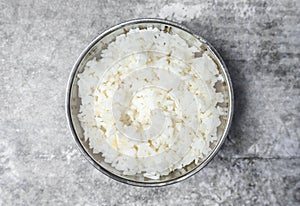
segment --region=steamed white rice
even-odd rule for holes
[[[132,175],[141,174],[149,178],[156,179],[173,171],[193,163],[199,164],[212,150],[210,144],[218,140],[217,133],[217,127],[221,124],[220,117],[225,111],[216,105],[224,101],[223,95],[216,92],[215,85],[217,81],[223,81],[215,63],[208,52],[201,49],[201,43],[191,46],[182,38],[176,34],[165,32],[155,28],[132,29],[125,34],[120,35],[102,51],[100,60],[92,59],[87,63],[83,72],[79,74],[78,84],[81,101],[80,112],[78,116],[84,131],[84,136],[95,153],[102,153],[105,161],[125,175]]]

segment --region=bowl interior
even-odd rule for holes
[[[73,135],[81,150],[92,164],[99,170],[113,178],[123,182],[135,185],[162,185],[178,181],[187,177],[199,170],[210,160],[219,148],[225,137],[229,128],[232,115],[232,90],[230,80],[225,65],[219,56],[211,46],[203,39],[192,34],[183,28],[170,22],[155,20],[128,22],[117,26],[107,31],[94,40],[90,45],[83,53],[75,65],[70,80],[67,101],[67,111],[69,112],[68,116]],[[83,72],[86,64],[88,61],[95,57],[99,59],[102,50],[106,48],[109,43],[115,40],[116,36],[124,33],[131,29],[136,28],[144,29],[148,27],[156,27],[160,29],[168,29],[182,37],[191,45],[199,46],[199,42],[203,43],[201,47],[209,52],[210,57],[214,60],[225,81],[222,83],[217,83],[215,87],[218,92],[222,92],[226,100],[220,106],[228,109],[228,114],[221,116],[221,125],[217,128],[218,140],[211,145],[212,151],[206,158],[201,160],[203,162],[199,165],[193,163],[180,170],[176,170],[168,175],[164,176],[157,180],[149,179],[141,175],[133,175],[135,176],[124,175],[109,164],[103,161],[103,158],[101,154],[95,154],[89,146],[89,142],[84,139],[83,130],[77,116],[80,108],[81,100],[78,96],[78,88],[77,84],[78,78],[78,74]]]

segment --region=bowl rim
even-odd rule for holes
[[[234,107],[234,100],[232,83],[230,77],[228,70],[223,60],[220,55],[212,45],[202,37],[193,33],[193,32],[180,24],[172,21],[156,18],[138,18],[120,23],[108,29],[101,33],[85,48],[77,59],[75,63],[72,68],[68,81],[66,91],[65,107],[67,120],[70,129],[73,137],[76,143],[78,148],[87,160],[98,170],[107,176],[117,181],[130,185],[144,187],[156,187],[170,185],[184,180],[192,176],[198,172],[202,169],[212,160],[219,150],[224,142],[227,136],[232,122]],[[141,182],[133,180],[126,179],[110,172],[103,167],[99,164],[90,156],[81,143],[78,137],[73,124],[71,113],[70,101],[71,97],[71,92],[74,79],[79,66],[83,59],[88,53],[93,46],[100,40],[107,35],[123,27],[129,25],[137,24],[139,23],[155,23],[168,25],[182,30],[194,36],[202,42],[205,43],[210,50],[217,58],[221,66],[225,76],[225,80],[228,86],[229,100],[228,117],[227,122],[222,135],[220,139],[214,149],[206,158],[203,162],[188,172],[183,175],[170,180],[163,181],[159,182]]]

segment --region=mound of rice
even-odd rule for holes
[[[208,52],[201,49],[201,44],[192,47],[183,39],[179,35],[163,31],[157,28],[148,28],[146,29],[131,29],[125,34],[120,35],[103,50],[99,61],[95,58],[87,63],[82,73],[78,74],[79,79],[78,84],[81,101],[80,112],[78,116],[84,132],[84,136],[95,153],[101,153],[105,161],[125,175],[132,175],[141,174],[148,178],[157,179],[175,170],[180,169],[192,163],[199,164],[212,150],[210,144],[218,140],[217,133],[217,127],[221,124],[220,117],[225,111],[216,104],[224,102],[223,94],[216,92],[215,85],[217,81],[223,81],[215,63]]]

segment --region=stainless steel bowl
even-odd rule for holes
[[[176,23],[165,20],[157,19],[150,19],[136,19],[119,24],[105,31],[92,41],[79,57],[74,65],[70,75],[66,92],[66,112],[67,118],[73,137],[76,142],[78,147],[85,157],[93,166],[106,175],[118,181],[132,185],[139,186],[163,186],[175,183],[183,180],[193,175],[202,169],[207,163],[211,161],[220,148],[228,133],[233,115],[233,93],[232,84],[226,67],[221,57],[213,47],[203,38],[194,34],[184,27]],[[224,84],[218,85],[217,90],[225,95],[225,103],[221,106],[228,107],[228,115],[221,119],[221,124],[218,128],[218,135],[219,139],[215,144],[211,153],[205,158],[199,166],[193,163],[185,167],[186,171],[184,174],[173,172],[168,175],[163,177],[158,180],[153,180],[138,176],[125,176],[108,164],[104,162],[101,154],[94,154],[89,147],[88,142],[84,140],[83,131],[77,116],[81,102],[80,98],[78,97],[77,74],[83,71],[86,63],[93,57],[98,57],[101,50],[117,36],[132,28],[139,28],[147,27],[151,26],[158,27],[164,26],[171,27],[173,31],[191,43],[198,41],[204,43],[205,49],[210,52],[211,56],[218,66],[218,68],[224,79]]]

